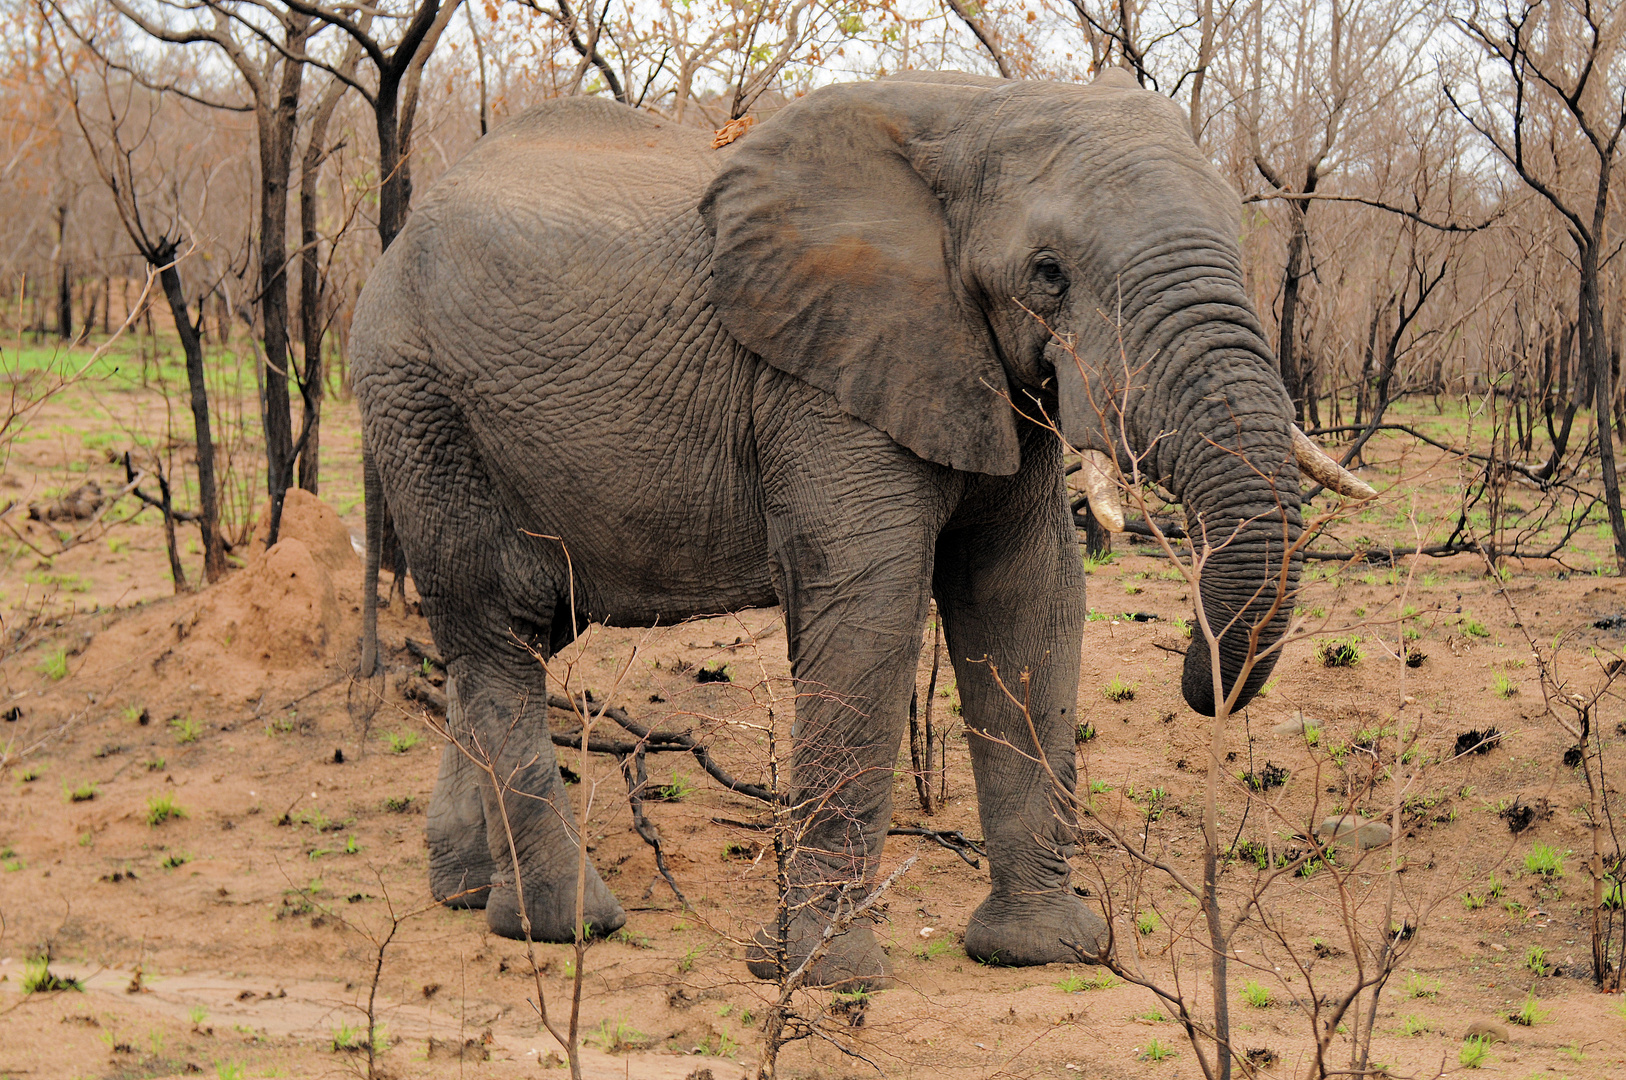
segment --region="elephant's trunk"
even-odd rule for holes
[[[1184,505],[1191,546],[1200,561],[1199,612],[1219,641],[1222,696],[1244,681],[1233,708],[1245,706],[1268,678],[1277,656],[1271,649],[1288,629],[1302,557],[1294,556],[1283,574],[1283,559],[1301,535],[1299,475],[1292,440],[1292,410],[1264,335],[1246,300],[1233,247],[1164,245],[1138,260],[1124,273],[1126,355],[1142,358],[1143,368],[1128,378],[1126,425],[1131,444],[1143,450],[1142,474],[1165,484]],[[1182,689],[1188,704],[1202,715],[1214,715],[1217,703],[1210,648],[1198,623],[1186,658]]]

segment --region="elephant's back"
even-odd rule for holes
[[[637,623],[657,615],[745,606],[768,600],[759,494],[753,480],[750,397],[761,362],[728,336],[707,297],[713,240],[697,206],[715,166],[703,133],[674,132],[617,105],[577,101],[535,109],[501,129],[443,178],[381,262],[364,302],[368,343],[356,351],[356,388],[365,416],[387,426],[395,394],[407,394],[416,377],[457,410],[520,528],[567,539],[596,618]],[[654,537],[593,565],[603,536]]]

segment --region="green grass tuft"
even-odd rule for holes
[[[1315,654],[1317,661],[1327,668],[1344,667],[1354,667],[1362,658],[1363,654],[1360,648],[1358,635],[1352,635],[1346,639],[1334,639],[1317,643]]]
[[[148,825],[155,827],[171,819],[182,819],[188,816],[186,812],[177,802],[174,792],[166,792],[148,798],[146,818]]]
[[[1527,873],[1535,874],[1553,880],[1563,876],[1564,861],[1561,853],[1545,843],[1535,843],[1524,859],[1524,866]]]
[[[1532,1027],[1544,1021],[1553,1011],[1549,1008],[1540,1007],[1533,990],[1530,990],[1520,1010],[1509,1015],[1510,1021],[1521,1026]]]
[[[421,737],[415,732],[386,732],[383,737],[389,747],[390,752],[394,754],[404,754],[417,745],[421,741]]]
[[[1488,1061],[1489,1053],[1489,1043],[1485,1038],[1474,1037],[1466,1040],[1459,1051],[1459,1063],[1463,1068],[1474,1069],[1480,1068]]]
[[[58,976],[49,970],[48,959],[41,957],[30,961],[26,964],[21,987],[23,995],[64,991],[83,992],[84,988],[81,980]]]
[[[68,675],[68,665],[65,650],[58,649],[46,656],[39,666],[39,670],[53,681],[60,681]]]
[[[1127,702],[1134,699],[1137,687],[1135,684],[1127,683],[1115,674],[1110,681],[1102,687],[1102,691],[1107,700],[1114,702]]]

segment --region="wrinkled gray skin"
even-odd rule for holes
[[[796,681],[795,802],[811,809],[793,880],[804,905],[791,928],[791,964],[806,956],[843,883],[873,880],[890,817],[892,778],[931,598],[938,601],[963,707],[992,881],[965,934],[971,957],[1009,965],[1069,960],[1103,942],[1104,923],[1069,889],[1070,816],[1033,755],[1027,723],[996,687],[987,659],[1012,683],[1025,668],[1038,749],[1070,793],[1085,584],[1055,434],[1021,418],[1000,394],[1059,416],[1074,444],[1107,449],[1097,404],[1120,394],[1128,443],[1222,550],[1208,568],[1201,594],[1217,626],[1247,605],[1253,622],[1272,603],[1284,543],[1300,531],[1298,475],[1289,451],[1290,406],[1240,277],[1238,200],[1200,155],[1176,106],[1114,74],[1089,87],[921,74],[816,90],[723,150],[708,150],[708,136],[602,100],[568,99],[532,109],[485,138],[426,198],[366,284],[356,316],[354,375],[368,445],[452,682],[452,730],[495,756],[497,775],[514,775],[507,803],[534,937],[570,940],[577,864],[573,817],[547,733],[543,671],[515,637],[549,653],[573,637],[565,562],[558,536],[574,560],[577,620],[638,627],[753,606],[783,605]],[[448,748],[430,812],[431,884],[439,897],[490,883],[487,920],[499,935],[522,935],[508,846],[491,785]],[[884,984],[889,964],[867,925],[838,937],[812,981]],[[590,869],[584,916],[598,934],[623,925],[623,909]],[[1199,713],[1214,709],[1208,652],[1188,652],[1183,692]],[[1246,649],[1245,627],[1226,636],[1221,668],[1230,687]],[[1129,379],[1105,317],[1120,304]],[[1035,317],[1078,342],[1082,373]],[[1268,645],[1285,629],[1287,603],[1261,639]],[[1242,702],[1269,676],[1268,662],[1252,672]],[[759,945],[751,970],[773,975]]]

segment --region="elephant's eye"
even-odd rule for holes
[[[1065,271],[1058,260],[1047,256],[1035,261],[1035,276],[1039,285],[1052,295],[1059,295],[1067,289],[1069,282]]]

